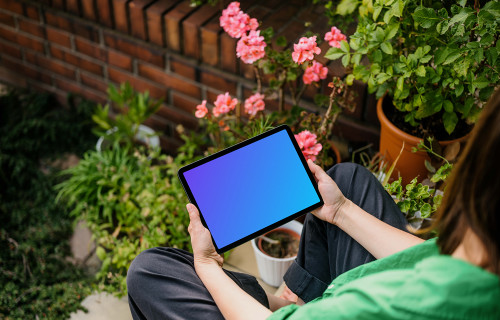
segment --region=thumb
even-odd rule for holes
[[[195,205],[188,203],[186,206],[186,207],[188,211],[191,223],[196,223],[194,224],[201,223],[200,219],[199,212]]]
[[[319,166],[314,163],[310,158],[307,162],[310,169],[313,174],[317,180],[329,179],[330,178],[326,172]]]

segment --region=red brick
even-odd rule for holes
[[[261,29],[266,29],[271,26],[275,31],[286,25],[294,15],[298,12],[299,8],[295,6],[286,5],[281,7],[277,10],[265,18],[262,22]]]
[[[0,23],[3,24],[13,27],[15,27],[15,21],[14,16],[0,12]]]
[[[157,115],[172,122],[176,124],[182,124],[188,128],[195,129],[198,125],[198,121],[193,115],[187,114],[181,110],[177,110],[171,107],[165,106],[167,105],[162,105],[158,111],[157,110]]]
[[[82,83],[86,86],[96,90],[105,94],[108,87],[108,86],[102,79],[101,77],[96,77],[90,74],[84,73],[86,72],[81,72],[80,75],[80,79]]]
[[[378,146],[380,134],[378,129],[374,126],[369,125],[352,119],[348,117],[341,115],[337,120],[333,129],[333,133],[339,137],[343,138],[349,141],[358,142],[368,143],[372,143]]]
[[[178,0],[163,0],[155,3],[146,9],[147,24],[148,34],[149,41],[163,47],[165,44],[165,35],[163,26],[164,22],[162,16],[176,4],[178,3]]]
[[[173,154],[177,153],[177,149],[184,143],[180,140],[169,137],[164,136],[160,136],[160,143],[161,149]]]
[[[232,38],[226,33],[222,33],[221,38],[221,63],[222,69],[232,73],[237,73],[238,68],[238,64],[236,54],[236,48],[237,40]]]
[[[76,20],[73,24],[73,30],[74,34],[95,42],[99,42],[99,38],[97,29],[93,26],[89,24],[82,23],[77,21]]]
[[[255,78],[255,70],[253,65],[244,63],[241,59],[236,60],[238,61],[240,69],[240,72],[243,77],[247,79],[254,80]]]
[[[18,75],[21,74],[29,78],[39,81],[47,83],[51,83],[51,78],[47,74],[36,69],[34,67],[23,64],[20,60],[7,58],[3,57],[2,60],[2,64],[13,71]]]
[[[156,0],[133,0],[128,3],[129,13],[129,19],[131,22],[131,35],[143,40],[147,40],[146,23],[145,15],[146,17],[145,9]]]
[[[65,9],[65,1],[63,0],[52,0],[52,7],[63,10]]]
[[[73,54],[65,50],[60,49],[55,47],[56,46],[51,46],[50,50],[51,56],[55,58],[66,62],[75,66],[79,68],[93,73],[99,75],[103,75],[103,69],[101,65],[80,57]]]
[[[168,134],[170,130],[170,126],[168,122],[164,119],[155,115],[153,115],[144,121],[144,124],[149,127],[158,132],[162,133],[166,133]]]
[[[181,109],[190,114],[194,114],[197,105],[198,105],[202,102],[198,99],[195,99],[177,92],[173,91],[171,96],[173,101],[172,102],[173,106],[177,107],[177,108]]]
[[[65,65],[59,62],[52,59],[49,59],[40,55],[31,53],[26,51],[25,55],[26,61],[31,63],[42,68],[58,74],[67,78],[74,79],[76,74],[74,68]]]
[[[222,29],[219,25],[219,18],[215,16],[211,21],[201,28],[201,58],[203,62],[212,66],[216,66],[219,62],[219,35]]]
[[[67,11],[76,15],[80,15],[80,10],[78,2],[78,0],[66,0],[66,9]]]
[[[107,62],[107,55],[106,50],[105,50],[95,43],[90,41],[88,41],[79,37],[75,37],[75,47],[77,51],[82,53],[86,55],[102,61]]]
[[[2,54],[6,54],[16,58],[21,59],[22,58],[22,54],[20,49],[17,47],[13,45],[1,42],[0,43],[0,51]]]
[[[25,16],[31,19],[39,21],[40,20],[39,9],[37,6],[35,6],[28,4],[24,4],[25,8]]]
[[[183,62],[180,60],[173,58],[171,58],[170,62],[170,66],[173,73],[177,74],[190,79],[194,81],[196,80],[196,70],[194,66]]]
[[[128,3],[131,0],[112,0],[115,25],[116,30],[128,34],[129,32],[129,22],[127,17],[128,17],[127,13]]]
[[[201,75],[201,82],[209,87],[214,88],[223,92],[228,92],[232,95],[236,95],[236,83],[230,81],[212,73],[206,72],[202,72]]]
[[[293,49],[293,43],[297,43],[300,38],[303,34],[304,30],[304,24],[301,22],[294,20],[289,23],[280,33],[276,34],[274,38],[273,39],[272,45],[274,49],[281,50],[283,49],[283,47],[279,47],[276,43],[276,39],[281,36],[285,37],[286,38],[288,42],[287,47]]]
[[[39,23],[35,23],[28,20],[20,19],[19,20],[19,26],[20,30],[24,31],[32,35],[40,38],[44,38],[44,29]]]
[[[189,1],[186,0],[177,5],[176,7],[164,15],[166,29],[167,47],[175,51],[181,51],[182,42],[181,33],[181,21],[186,18],[197,9],[191,6]]]
[[[14,29],[10,28],[5,28],[7,27],[0,26],[0,39],[2,39],[17,43],[17,33]]]
[[[4,9],[5,10],[13,12],[17,14],[22,15],[23,13],[23,9],[22,5],[19,1],[11,0],[0,0],[0,8]]]
[[[81,0],[81,5],[82,13],[83,17],[89,20],[93,21],[97,21],[96,10],[95,6],[94,5],[94,1],[92,0]]]
[[[132,58],[119,52],[109,49],[108,52],[107,58],[107,62],[111,65],[130,71],[132,71]]]
[[[161,50],[157,50],[152,48],[149,48],[143,44],[114,35],[110,33],[105,33],[104,38],[107,46],[130,55],[137,58],[155,65],[160,67],[164,67],[164,56]]]
[[[75,82],[72,82],[57,78],[54,78],[55,86],[65,92],[70,92],[75,93],[82,96],[87,99],[95,102],[104,103],[107,99],[106,95],[95,92],[93,90],[84,87]]]
[[[62,46],[69,48],[71,47],[70,35],[68,33],[60,31],[47,25],[46,30],[46,36],[48,41],[52,43],[55,43]]]
[[[213,6],[208,5],[204,5],[197,11],[192,14],[182,22],[182,26],[184,47],[184,54],[190,57],[197,59],[201,59],[200,49],[201,51],[200,38],[200,26],[202,26],[219,12],[218,8]]]
[[[31,49],[36,51],[43,52],[44,52],[44,47],[43,42],[34,38],[27,36],[25,36],[19,33],[18,35],[17,33],[17,43],[21,45],[22,47]]]
[[[139,66],[139,74],[157,83],[159,83],[165,86],[194,97],[201,98],[201,89],[197,86],[182,79],[174,75],[167,74],[164,70],[151,66],[140,63]]]
[[[45,19],[47,24],[66,31],[72,33],[73,31],[73,26],[71,21],[65,17],[58,15],[48,11],[46,11],[45,14]]]
[[[111,0],[98,0],[100,1],[96,1],[98,18],[98,22],[101,24],[111,28],[113,27],[113,23],[111,5]]]
[[[151,82],[151,81],[141,79],[136,76],[126,72],[120,70],[113,67],[109,67],[108,70],[109,79],[117,83],[121,83],[127,81],[138,91],[142,92],[147,90],[150,94],[154,98],[166,100],[167,90],[164,86],[160,86]]]

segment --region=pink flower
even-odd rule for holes
[[[345,41],[347,39],[345,35],[341,33],[341,31],[335,27],[332,27],[330,32],[327,32],[325,35],[324,40],[329,41],[329,45],[333,47],[340,48],[340,43],[341,41]]]
[[[230,112],[230,111],[235,109],[236,105],[238,104],[238,100],[236,98],[232,99],[227,91],[225,94],[222,94],[218,95],[216,100],[214,103],[215,106],[212,111],[214,116],[218,117],[222,114],[224,114]]]
[[[240,10],[240,2],[231,2],[226,9],[224,9],[220,18],[220,25],[231,37],[235,38],[239,38],[243,35],[250,30],[256,30],[258,26],[258,23],[256,19],[251,19],[249,15]]]
[[[256,61],[264,57],[266,44],[264,41],[264,37],[260,35],[260,31],[251,30],[248,35],[244,34],[238,42],[236,50],[237,56],[241,58],[243,62],[247,64],[251,64]]]
[[[306,69],[303,75],[303,80],[304,84],[310,84],[314,82],[318,82],[321,79],[325,79],[327,76],[328,72],[328,68],[323,66],[322,64],[315,61],[313,61],[313,65],[307,68]]]
[[[256,115],[258,111],[263,111],[265,107],[265,102],[263,101],[264,97],[265,96],[259,93],[256,93],[251,96],[245,100],[244,109],[245,107],[245,112],[253,116],[255,116]]]
[[[319,143],[317,143],[317,136],[309,131],[305,130],[294,136],[306,160],[312,159],[310,160],[315,161],[317,156],[322,149],[322,145]]]
[[[293,59],[296,63],[301,64],[306,61],[313,60],[315,54],[321,53],[321,49],[317,45],[316,41],[317,37],[313,36],[308,38],[304,37],[300,39],[298,44],[294,44],[294,51],[292,54]]]
[[[207,101],[205,100],[204,99],[200,105],[197,105],[195,115],[197,118],[201,118],[205,117],[208,112],[208,110],[206,106]]]

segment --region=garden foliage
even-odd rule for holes
[[[79,303],[89,292],[87,278],[82,271],[67,261],[70,252],[68,240],[71,235],[73,223],[65,209],[54,202],[56,194],[53,188],[55,177],[50,173],[41,173],[41,160],[59,156],[64,152],[80,152],[90,146],[89,141],[93,140],[90,130],[91,126],[88,103],[71,104],[71,110],[62,109],[51,95],[12,91],[0,98],[0,319],[66,319],[71,312],[82,308]]]

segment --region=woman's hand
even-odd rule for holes
[[[201,221],[198,209],[193,204],[189,203],[186,207],[189,213],[190,221],[188,231],[190,234],[193,251],[195,266],[203,264],[211,264],[215,263],[222,267],[223,263],[223,257],[217,253],[212,241],[211,235],[208,229],[204,227]]]
[[[312,212],[318,218],[333,224],[338,225],[342,209],[348,206],[350,202],[342,193],[335,182],[333,180],[322,168],[315,164],[312,160],[308,160],[307,163],[317,182],[319,191],[325,204]]]

